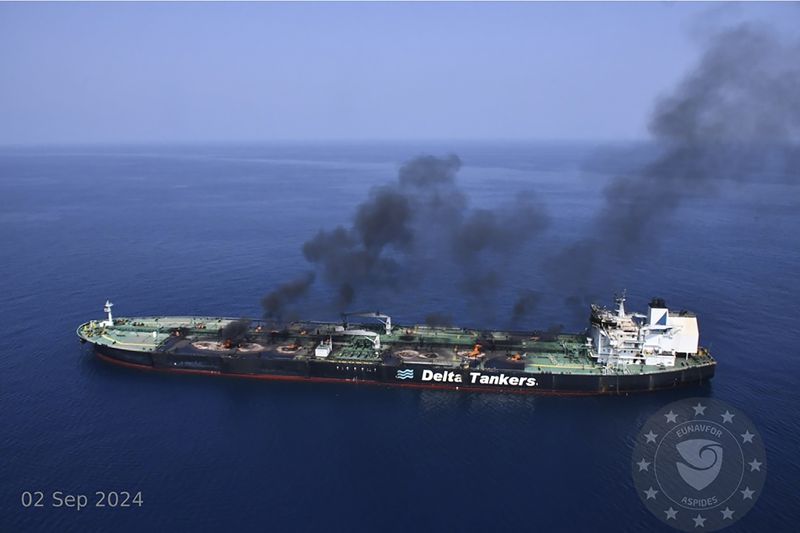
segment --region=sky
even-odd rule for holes
[[[741,19],[754,19],[774,25],[777,31],[791,31],[800,21],[799,4],[602,3],[0,3],[0,144],[151,143],[460,139],[535,140],[630,140],[646,138],[648,113],[656,99],[668,92],[695,63],[707,28]]]

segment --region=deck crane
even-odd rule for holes
[[[342,317],[346,329],[347,325],[347,321],[348,317],[374,318],[381,322],[384,325],[386,334],[392,334],[392,326],[391,317],[376,311],[377,312],[350,312],[342,313]]]

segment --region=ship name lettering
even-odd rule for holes
[[[425,368],[422,373],[421,381],[451,382],[449,383],[462,383],[462,376],[452,371],[436,372]]]
[[[509,377],[504,374],[494,375],[485,375],[479,372],[470,372],[470,380],[472,384],[508,386],[530,387],[534,387],[538,385],[536,378],[532,377],[521,377],[513,376]]]

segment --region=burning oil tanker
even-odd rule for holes
[[[342,322],[294,322],[277,329],[266,322],[213,317],[169,316],[113,318],[111,301],[105,304],[106,319],[82,324],[76,331],[81,341],[91,343],[98,358],[140,369],[278,380],[351,383],[480,391],[529,393],[615,394],[636,391],[647,391],[699,384],[713,377],[717,361],[700,345],[697,319],[692,313],[670,311],[662,299],[653,299],[646,314],[627,313],[621,296],[614,310],[592,305],[589,329],[580,334],[482,330],[421,325],[396,326],[388,315],[375,312],[344,314]]]

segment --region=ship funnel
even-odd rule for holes
[[[647,316],[647,324],[652,326],[654,325],[667,326],[668,309],[664,299],[660,298],[653,298],[649,304]]]

